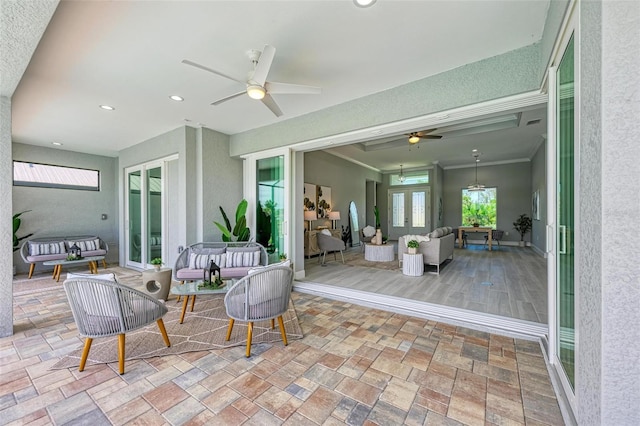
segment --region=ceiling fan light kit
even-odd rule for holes
[[[437,130],[437,128],[432,129],[424,130],[425,131],[412,132],[407,134],[409,143],[413,145],[418,143],[422,139],[440,139],[443,137],[440,135],[435,135],[429,134]]]
[[[420,140],[420,138],[416,135],[412,134],[409,138],[409,143],[414,144],[419,142]]]
[[[355,5],[359,7],[364,8],[372,6],[376,1],[377,0],[354,0]]]
[[[264,98],[266,93],[265,89],[261,86],[257,85],[251,85],[251,84],[247,86],[247,93],[249,97],[256,100],[260,100]]]

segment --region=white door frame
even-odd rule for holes
[[[147,184],[145,176],[147,170],[160,167],[162,178],[161,205],[162,239],[161,255],[163,259],[167,259],[167,246],[166,241],[168,225],[166,219],[167,203],[169,198],[167,192],[168,188],[166,176],[166,163],[177,159],[178,155],[173,155],[161,159],[128,167],[124,169],[124,221],[125,225],[124,242],[124,262],[125,266],[137,269],[146,269],[151,267],[150,262],[151,259],[147,259],[147,201]],[[136,171],[140,171],[141,177],[140,187],[141,243],[141,262],[132,261],[130,258],[131,237],[130,233],[129,184],[129,174]]]

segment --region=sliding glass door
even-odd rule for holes
[[[125,170],[126,198],[125,218],[126,224],[125,246],[126,252],[126,266],[143,269],[149,267],[151,260],[155,258],[166,259],[165,231],[166,227],[166,198],[165,165],[166,161],[150,163],[129,168]]]

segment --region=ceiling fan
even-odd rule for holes
[[[247,54],[254,68],[249,71],[246,81],[235,78],[218,71],[186,59],[181,61],[183,63],[234,81],[244,85],[245,89],[236,93],[226,96],[211,103],[211,105],[218,105],[224,102],[240,96],[246,93],[252,99],[260,100],[279,118],[283,113],[271,95],[274,94],[321,94],[321,89],[317,87],[302,85],[266,81],[271,65],[275,55],[275,48],[269,45],[265,45],[263,51],[253,50],[248,51]]]
[[[437,128],[433,128],[433,129],[424,130],[424,131],[413,132],[405,135],[409,137],[409,142],[410,144],[414,144],[418,143],[421,139],[440,139],[443,137],[440,135],[433,135],[429,134],[437,130]]]

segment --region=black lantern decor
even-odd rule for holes
[[[210,264],[208,269],[205,267],[204,272],[203,281],[210,283],[210,285],[214,286],[221,281],[220,272],[220,267],[212,260],[210,260]],[[217,272],[217,277],[215,276]]]
[[[75,242],[69,249],[69,254],[70,256],[75,258],[76,259],[81,259],[82,255],[82,250],[79,248]]]

